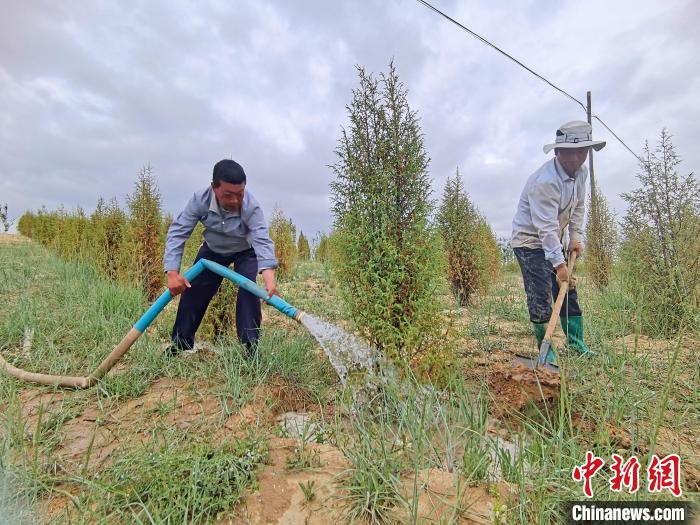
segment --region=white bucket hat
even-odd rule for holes
[[[543,147],[544,153],[548,153],[554,148],[565,148],[570,149],[577,148],[592,147],[595,151],[599,151],[606,145],[606,141],[596,141],[592,140],[592,129],[590,124],[584,121],[571,121],[559,127],[556,133],[555,144],[548,144]]]

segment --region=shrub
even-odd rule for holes
[[[313,256],[314,260],[324,263],[328,260],[329,248],[329,236],[322,232],[318,232],[316,238],[314,242],[314,247]]]
[[[656,150],[652,153],[647,142],[645,146],[638,176],[640,187],[622,196],[629,205],[623,223],[624,240],[621,253],[623,269],[627,276],[626,285],[637,303],[641,317],[639,321],[642,330],[650,334],[670,335],[697,314],[700,280],[700,184],[692,173],[685,176],[679,175],[676,168],[681,162],[671,141],[671,135],[663,129]]]
[[[115,280],[120,277],[120,255],[124,247],[123,243],[125,234],[127,219],[126,215],[119,207],[115,198],[106,205],[101,197],[91,217],[93,242],[94,241],[95,259],[100,269],[110,278]]]
[[[458,169],[453,178],[448,177],[437,216],[437,224],[443,238],[448,262],[448,278],[453,294],[461,306],[467,305],[474,294],[488,288],[500,274],[501,260],[501,250],[491,229],[486,220],[472,203],[464,188]]]
[[[292,274],[296,262],[297,254],[297,250],[295,241],[296,235],[296,228],[291,220],[286,217],[280,208],[276,207],[270,220],[269,229],[270,237],[273,241],[275,246],[275,254],[278,261],[278,267],[277,271],[280,276],[285,277]]]
[[[127,203],[129,211],[127,233],[129,250],[121,254],[129,259],[136,281],[147,294],[150,300],[154,300],[162,293],[164,286],[164,275],[162,267],[162,259],[164,248],[160,235],[162,218],[160,193],[150,166],[146,166],[140,170],[132,195],[127,196]]]
[[[306,261],[310,259],[310,246],[308,240],[301,231],[297,244],[297,252],[299,260]]]
[[[32,212],[26,212],[18,219],[17,229],[20,234],[31,238],[33,235],[33,228],[35,216]]]
[[[615,215],[598,186],[595,186],[594,191],[589,200],[586,234],[586,249],[584,253],[587,272],[596,286],[601,287],[608,285],[616,256],[619,243],[619,237]]]

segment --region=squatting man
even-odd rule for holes
[[[167,285],[173,297],[182,293],[171,337],[172,343],[165,352],[173,356],[194,347],[195,334],[213,297],[221,285],[223,277],[206,269],[191,283],[179,273],[185,244],[199,221],[204,225],[203,240],[195,260],[206,258],[227,267],[233,263],[233,270],[253,281],[261,273],[268,296],[279,295],[276,285],[275,273],[278,263],[261,206],[250,191],[246,189],[246,174],[241,166],[233,160],[221,160],[215,164],[210,186],[194,193],[183,210],[169,227],[164,256],[164,268],[167,275]],[[258,297],[240,288],[237,293],[235,317],[238,340],[245,346],[249,358],[256,356],[261,322],[261,303]]]
[[[569,346],[582,354],[595,355],[584,343],[582,311],[579,304],[574,280],[567,270],[567,254],[574,252],[580,257],[583,249],[582,243],[587,170],[584,164],[591,148],[598,151],[606,145],[605,141],[592,140],[592,128],[587,122],[573,121],[562,125],[556,132],[555,143],[543,146],[545,155],[554,149],[554,157],[546,162],[529,177],[521,194],[513,221],[512,246],[522,272],[529,313],[538,347],[541,346],[552,311],[551,300],[559,294],[559,283],[570,281],[570,290],[562,307],[560,318]],[[552,349],[546,359],[548,363],[554,360]],[[567,232],[569,249],[565,249]]]

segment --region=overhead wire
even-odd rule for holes
[[[599,121],[626,149],[639,161],[643,163],[643,159],[636,153],[616,134],[601,118],[594,114],[592,117]]]
[[[425,0],[416,0],[420,3],[457,26],[484,44],[490,47],[518,65],[536,77],[580,106],[585,111],[587,111],[587,105],[542,75],[541,75],[496,45],[463,24],[448,15]],[[597,115],[592,115],[592,117],[599,121],[628,151],[634,155],[637,160],[642,159]]]

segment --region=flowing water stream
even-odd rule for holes
[[[348,375],[355,371],[366,371],[372,376],[375,372],[378,359],[368,344],[360,338],[348,333],[341,328],[315,316],[304,313],[300,321],[318,341],[332,365],[338,374],[343,385],[345,385]]]
[[[384,359],[381,353],[371,347],[362,339],[347,332],[341,328],[315,316],[304,313],[300,321],[318,341],[332,365],[337,372],[343,386],[349,386],[352,396],[352,410],[354,414],[359,408],[367,406],[376,401],[386,385],[397,383],[398,375],[394,367]]]

